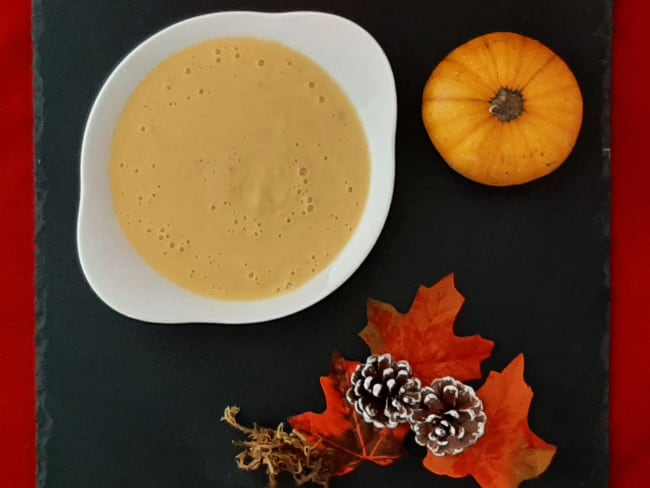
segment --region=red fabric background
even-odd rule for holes
[[[645,143],[650,136],[650,97],[644,95],[644,89],[650,79],[650,65],[647,61],[650,39],[647,31],[650,20],[650,3],[646,0],[616,0],[614,21],[614,42],[612,142],[613,172],[612,205],[612,333],[611,394],[611,486],[617,488],[650,486],[650,470],[646,467],[650,454],[650,427],[644,407],[650,385],[647,348],[650,343],[650,322],[648,306],[650,299],[650,190],[650,159]],[[0,217],[3,223],[0,239],[0,408],[0,485],[12,488],[34,487],[36,483],[35,428],[34,273],[34,218],[32,121],[30,2],[13,0],[3,3],[0,19],[0,189]]]
[[[32,60],[31,33],[31,2],[23,0],[3,2],[0,11],[0,219],[3,223],[0,233],[0,486],[11,488],[35,487],[35,376],[34,317],[34,248],[33,241],[34,215],[31,64]]]
[[[647,349],[650,344],[650,193],[647,188],[650,177],[650,156],[645,144],[650,136],[650,98],[642,95],[650,77],[650,65],[647,61],[647,54],[650,47],[650,3],[646,0],[615,0],[614,33],[612,115],[612,245],[611,400],[611,487],[618,488],[650,486],[650,422],[638,420],[637,413],[649,398],[650,378]]]

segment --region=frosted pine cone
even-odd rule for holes
[[[420,404],[421,399],[420,390],[420,380],[413,378],[411,368],[407,361],[397,361],[389,354],[369,356],[365,364],[360,364],[351,376],[351,386],[346,393],[347,400],[363,418],[366,422],[371,423],[377,428],[393,428],[400,424],[408,421],[412,409]]]
[[[413,410],[409,419],[417,443],[428,448],[435,456],[456,455],[462,453],[466,448],[476,443],[484,433],[487,419],[483,409],[483,404],[472,388],[450,377],[444,377],[433,381],[431,386],[422,388],[421,392],[422,396],[420,408]]]

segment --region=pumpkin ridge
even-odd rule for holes
[[[458,69],[463,71],[469,74],[478,82],[477,84],[485,88],[486,93],[493,93],[495,88],[483,79],[484,78],[470,68],[465,64],[458,61],[453,58],[448,58],[442,61],[443,62],[451,63],[459,68]]]
[[[521,89],[522,93],[523,93],[528,85],[537,78],[538,75],[553,61],[558,57],[553,53],[551,53],[550,57],[541,65],[539,69],[535,71],[528,81],[527,81],[523,84]]]
[[[556,147],[566,148],[565,142],[560,139],[557,135],[555,130],[549,130],[548,126],[540,125],[536,119],[544,120],[544,117],[537,115],[528,117],[527,121],[529,126],[530,126],[540,135],[540,139],[544,139],[551,140]],[[550,160],[544,163],[546,167],[551,167],[556,164]],[[575,144],[575,142],[569,149],[569,154]],[[546,120],[552,123],[555,121],[549,120],[551,121]],[[564,157],[568,157],[568,153],[567,155]]]
[[[556,85],[549,89],[545,91],[541,91],[532,95],[528,95],[526,99],[529,100],[535,100],[540,97],[544,98],[557,92],[564,92],[576,86],[573,82],[566,84],[560,85]]]
[[[491,152],[491,148],[496,140],[497,146],[501,137],[500,124],[491,117],[489,117],[487,125],[483,126],[482,130],[477,130],[472,134],[458,141],[453,150],[457,155],[456,165],[454,169],[469,178],[485,177],[491,170],[486,168],[481,163],[487,151]]]
[[[517,47],[516,51],[517,55],[517,60],[516,67],[513,72],[514,74],[512,81],[511,88],[521,91],[523,89],[519,86],[515,86],[514,83],[522,69],[523,69],[523,64],[526,51],[526,46],[529,41],[527,37],[523,36],[518,36],[520,43]]]
[[[446,152],[455,151],[460,144],[464,141],[469,140],[469,135],[474,133],[487,122],[489,122],[494,118],[488,111],[488,115],[483,119],[472,127],[465,135],[452,143],[448,144],[446,147]]]
[[[534,152],[533,146],[530,141],[528,136],[528,132],[524,129],[519,129],[521,130],[516,130],[517,138],[525,148],[525,153],[523,154],[528,154],[532,155]],[[518,167],[518,171],[520,171]]]
[[[486,80],[486,83],[491,87],[491,91],[494,92],[494,86],[498,86],[500,83],[500,75],[497,62],[495,60],[492,45],[498,43],[499,39],[492,39],[492,36],[487,36],[480,42],[473,41],[477,44],[471,48],[476,52],[477,66],[481,72],[480,77]]]
[[[480,159],[486,157],[491,158],[486,154],[491,152],[494,146],[500,146],[501,144],[504,125],[490,117],[489,122],[489,126],[478,135],[475,139],[476,143],[473,145],[479,150],[474,154],[481,154]],[[472,178],[482,175],[490,180],[494,178],[492,174],[495,168],[487,168],[471,158],[465,158],[465,163],[459,165],[459,168],[465,168],[463,173]],[[464,152],[463,143],[471,143],[472,139],[466,136],[457,147],[457,151]],[[497,172],[502,172],[498,168]]]
[[[499,65],[496,60],[494,53],[491,47],[491,45],[488,41],[484,41],[484,45],[494,69],[495,77],[496,75],[496,81],[499,87],[503,88],[507,84],[501,79],[501,74],[499,70]]]
[[[470,102],[485,103],[485,100],[481,98],[471,97],[423,97],[423,101],[428,102],[432,102],[436,101],[443,102]]]
[[[563,124],[558,122],[557,118],[553,117],[548,117],[547,115],[540,113],[532,113],[528,112],[529,114],[528,120],[531,122],[531,125],[535,125],[539,129],[539,125],[535,124],[535,121],[542,121],[548,124],[553,125],[561,129],[558,131],[553,131],[554,135],[557,132],[567,132],[574,127],[570,124]],[[572,110],[567,110],[567,113],[572,113]]]

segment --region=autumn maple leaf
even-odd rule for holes
[[[332,450],[333,476],[340,476],[349,473],[365,460],[384,466],[391,464],[404,455],[403,441],[409,430],[408,424],[394,429],[377,429],[363,420],[345,399],[345,393],[350,386],[350,376],[359,363],[346,361],[340,354],[334,353],[329,376],[321,378],[321,384],[326,400],[326,410],[320,414],[309,412],[290,418],[289,423],[295,431],[299,432],[315,445],[319,445]]]
[[[523,481],[537,477],[547,469],[556,451],[556,447],[548,444],[530,430],[527,417],[533,393],[523,379],[524,365],[524,355],[519,355],[501,373],[491,372],[485,384],[477,392],[483,403],[487,419],[485,435],[476,444],[457,456],[436,457],[429,451],[423,462],[424,466],[433,473],[458,478],[472,475],[482,488],[517,488]]]
[[[391,305],[371,299],[368,304],[368,324],[359,335],[369,346],[373,354],[390,353],[396,360],[407,360],[412,367],[413,375],[426,384],[437,378],[451,376],[461,381],[467,381],[481,377],[480,363],[491,355],[494,343],[477,335],[469,337],[457,337],[454,332],[454,322],[459,311],[464,302],[464,297],[455,289],[453,273],[429,288],[421,286],[408,313],[402,315]]]

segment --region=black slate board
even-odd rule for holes
[[[610,0],[411,0],[407,2],[338,1],[76,0],[34,0],[36,116],[37,236],[39,486],[51,488],[182,487],[264,487],[264,475],[237,471],[230,442],[237,435],[218,421],[225,404],[242,405],[241,421],[274,425],[296,413],[324,408],[318,377],[327,373],[332,351],[339,350],[348,358],[364,358],[368,351],[356,334],[364,325],[367,296],[387,301],[406,311],[419,284],[431,284],[454,271],[458,287],[468,300],[459,317],[457,331],[463,335],[478,333],[497,342],[496,350],[483,370],[502,369],[520,351],[526,354],[526,378],[536,391],[530,418],[532,429],[560,450],[546,475],[525,485],[532,487],[606,487],[608,462],[609,153],[608,103],[611,8]],[[192,15],[230,9],[269,10],[322,10],[346,16],[366,28],[384,48],[393,67],[398,91],[397,175],[393,206],[382,236],[368,259],[349,281],[324,301],[292,317],[254,326],[158,326],[139,323],[114,313],[95,296],[80,271],[75,245],[80,140],[90,106],[105,78],[126,53],[157,30]],[[585,100],[584,126],[572,157],[557,172],[533,184],[507,189],[484,188],[459,176],[444,164],[427,139],[419,115],[421,90],[431,70],[450,50],[478,34],[507,29],[541,40],[566,60],[578,78]],[[435,477],[420,467],[422,450],[409,443],[409,456],[389,469],[368,464],[333,483],[333,487],[400,486],[474,487],[476,482]]]

